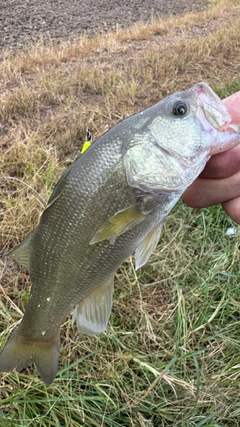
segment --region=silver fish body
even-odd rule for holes
[[[105,330],[111,312],[114,274],[123,261],[135,251],[137,268],[145,264],[158,243],[163,222],[184,191],[200,173],[213,152],[229,148],[240,140],[239,132],[231,128],[231,118],[220,100],[204,82],[189,90],[175,94],[142,112],[128,118],[115,126],[100,138],[74,163],[62,175],[37,226],[31,235],[9,254],[29,270],[32,286],[29,301],[20,326],[14,330],[0,355],[0,371],[20,370],[34,361],[42,379],[48,385],[54,380],[58,367],[60,326],[71,311],[77,323],[79,331],[91,335],[100,333]]]

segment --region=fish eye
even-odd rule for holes
[[[187,113],[188,109],[188,107],[186,103],[182,101],[177,101],[173,106],[173,107],[172,111],[174,115],[179,116],[183,116]]]

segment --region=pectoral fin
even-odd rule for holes
[[[148,260],[155,249],[158,243],[161,234],[163,223],[161,223],[150,231],[141,243],[140,243],[135,252],[135,266],[136,270],[143,266]]]
[[[30,257],[31,249],[32,234],[31,234],[21,243],[15,248],[11,251],[5,254],[6,256],[10,256],[22,266],[28,269],[29,270]]]
[[[98,242],[105,240],[112,240],[130,229],[141,222],[146,218],[146,215],[138,210],[138,206],[136,205],[119,212],[109,219],[95,234],[92,239],[90,243],[91,245]]]
[[[112,299],[114,287],[114,276],[111,277],[87,297],[80,302],[75,308],[73,313],[72,320],[73,322],[76,321],[78,330],[81,333],[89,335],[96,335],[102,333],[106,329],[108,321],[110,316],[112,305]]]

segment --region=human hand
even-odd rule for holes
[[[204,170],[196,181],[187,189],[183,195],[183,199],[188,206],[195,208],[199,208],[208,207],[220,203],[227,214],[236,222],[240,224],[240,143],[238,145],[227,151],[212,156],[206,166]],[[240,124],[240,91],[223,100],[233,120],[232,120],[234,124]]]

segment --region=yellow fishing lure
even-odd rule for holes
[[[90,129],[87,128],[86,139],[86,140],[83,145],[81,152],[82,155],[91,145],[93,141],[92,137],[92,133]]]

